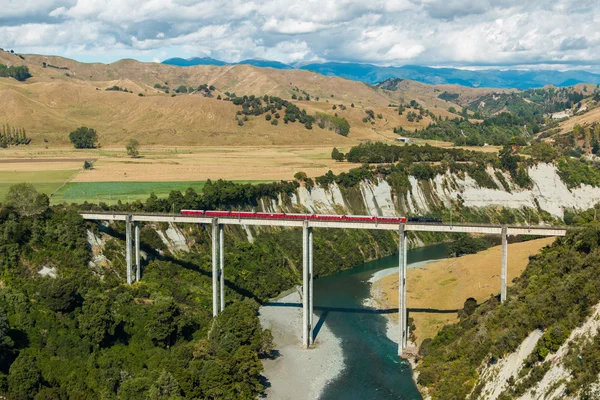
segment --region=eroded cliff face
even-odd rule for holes
[[[600,304],[594,307],[591,316],[580,326],[574,329],[557,351],[547,356],[544,362],[547,366],[542,374],[536,379],[534,384],[523,394],[517,397],[522,400],[553,399],[577,399],[582,397],[580,393],[568,393],[567,386],[573,377],[566,358],[571,354],[582,355],[581,346],[583,342],[595,340],[600,328]],[[533,371],[523,374],[521,372],[527,359],[534,350],[543,333],[542,331],[537,330],[532,332],[521,344],[516,351],[507,355],[493,365],[485,364],[480,367],[478,381],[483,387],[477,399],[486,400],[494,400],[500,398],[512,386],[517,385],[531,378]],[[596,383],[592,385],[588,398],[600,398],[600,384]]]
[[[554,218],[563,219],[565,210],[583,210],[591,207],[600,200],[600,188],[586,185],[571,189],[562,181],[555,166],[551,164],[539,164],[528,169],[533,183],[532,189],[523,189],[517,186],[506,173],[488,168],[487,172],[496,184],[499,189],[492,189],[479,186],[468,174],[460,175],[449,173],[438,175],[429,181],[418,180],[413,177],[409,177],[410,186],[403,192],[396,191],[383,179],[362,181],[358,188],[344,189],[333,183],[326,189],[316,186],[310,189],[301,186],[286,202],[280,195],[278,200],[261,200],[261,208],[266,211],[285,211],[302,210],[313,213],[338,214],[365,214],[386,216],[393,215],[418,215],[425,214],[441,206],[449,208],[459,204],[471,208],[505,208],[517,210],[527,208],[546,211]],[[508,187],[504,187],[495,173],[502,174]]]

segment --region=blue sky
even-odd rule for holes
[[[112,62],[122,58],[133,58],[143,61],[155,61],[173,57],[209,56],[227,61],[237,61],[248,58],[264,58],[288,63],[322,61],[347,61],[391,65],[419,64],[431,66],[574,69],[600,70],[600,2],[588,0],[496,0],[394,0],[286,0],[206,0],[0,0],[0,47],[20,52],[59,55],[83,61]]]

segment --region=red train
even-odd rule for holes
[[[240,218],[276,219],[297,220],[337,221],[360,222],[389,223],[403,223],[407,221],[406,217],[380,216],[339,215],[314,214],[272,213],[259,212],[239,211],[221,211],[199,210],[181,210],[181,215],[192,216],[217,217]]]

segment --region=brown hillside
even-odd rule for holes
[[[122,60],[112,64],[82,63],[66,58],[36,55],[22,55],[23,59],[16,55],[0,51],[0,63],[11,65],[27,65],[33,77],[23,83],[10,78],[0,78],[0,122],[25,128],[36,146],[69,145],[68,133],[79,126],[93,127],[99,132],[101,145],[122,145],[135,136],[144,145],[271,145],[326,144],[347,145],[365,140],[394,140],[393,128],[400,126],[411,130],[431,123],[429,117],[413,124],[397,114],[397,110],[389,105],[414,99],[437,115],[447,116],[448,103],[437,98],[438,93],[429,86],[408,81],[395,91],[382,90],[364,83],[333,77],[326,77],[313,72],[301,70],[281,70],[243,65],[218,67],[214,66],[179,67],[153,63],[144,63],[133,60]],[[314,125],[311,131],[298,123],[272,125],[262,116],[250,116],[243,126],[238,125],[235,112],[241,109],[230,102],[217,100],[216,96],[225,92],[261,96],[265,94],[277,96],[290,100],[294,94],[298,96],[308,93],[312,101],[294,101],[297,105],[312,114],[319,112],[336,114],[349,120],[351,126],[350,135],[346,138]],[[217,88],[212,99],[196,93],[170,96],[179,85],[195,87],[201,84],[213,85]],[[383,116],[368,124],[362,121],[368,108]],[[169,94],[154,88],[154,84],[167,85],[171,89]],[[113,86],[125,88],[135,93],[104,90]]]

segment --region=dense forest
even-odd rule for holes
[[[434,399],[455,399],[478,398],[484,384],[475,385],[480,366],[494,364],[498,359],[515,350],[530,332],[540,328],[544,333],[531,355],[525,362],[523,371],[499,398],[504,399],[516,398],[535,385],[551,366],[545,360],[548,354],[555,352],[565,341],[573,329],[581,324],[590,314],[591,308],[600,301],[600,295],[597,288],[600,284],[600,225],[594,221],[594,212],[590,210],[579,215],[574,222],[581,226],[531,258],[529,264],[524,272],[509,289],[507,302],[501,305],[495,296],[468,313],[462,313],[462,320],[457,324],[446,326],[432,339],[424,340],[420,350],[421,363],[418,380],[421,385],[428,387]],[[600,357],[594,340],[578,344],[581,350],[591,349],[585,353],[572,354],[568,362],[572,379],[567,385],[567,395],[588,398],[592,382],[596,382],[599,371]]]
[[[172,255],[155,232],[165,227],[148,225],[142,228],[142,249],[149,254],[149,261],[144,267],[143,280],[131,286],[125,285],[124,244],[118,239],[124,237],[124,224],[118,223],[105,227],[83,222],[74,205],[48,207],[48,197],[39,194],[28,184],[12,188],[0,210],[0,355],[0,393],[12,399],[85,399],[108,398],[136,399],[219,398],[244,399],[253,398],[263,390],[261,357],[269,357],[273,346],[271,333],[261,329],[256,315],[261,302],[298,283],[300,279],[301,232],[297,230],[259,230],[251,244],[242,229],[226,227],[227,309],[214,320],[211,315],[210,249],[210,229],[196,226],[186,229],[192,248],[188,254]],[[387,232],[338,231],[320,230],[314,237],[315,254],[320,258],[314,275],[332,274],[370,259],[393,253],[397,246],[394,236]],[[93,255],[87,241],[88,232],[100,233],[99,229],[106,233],[103,255],[109,263],[101,265],[90,264]],[[205,191],[208,201],[224,204],[230,184],[217,182]],[[133,209],[141,204],[126,204],[118,207]],[[242,194],[249,189],[240,184]]]

